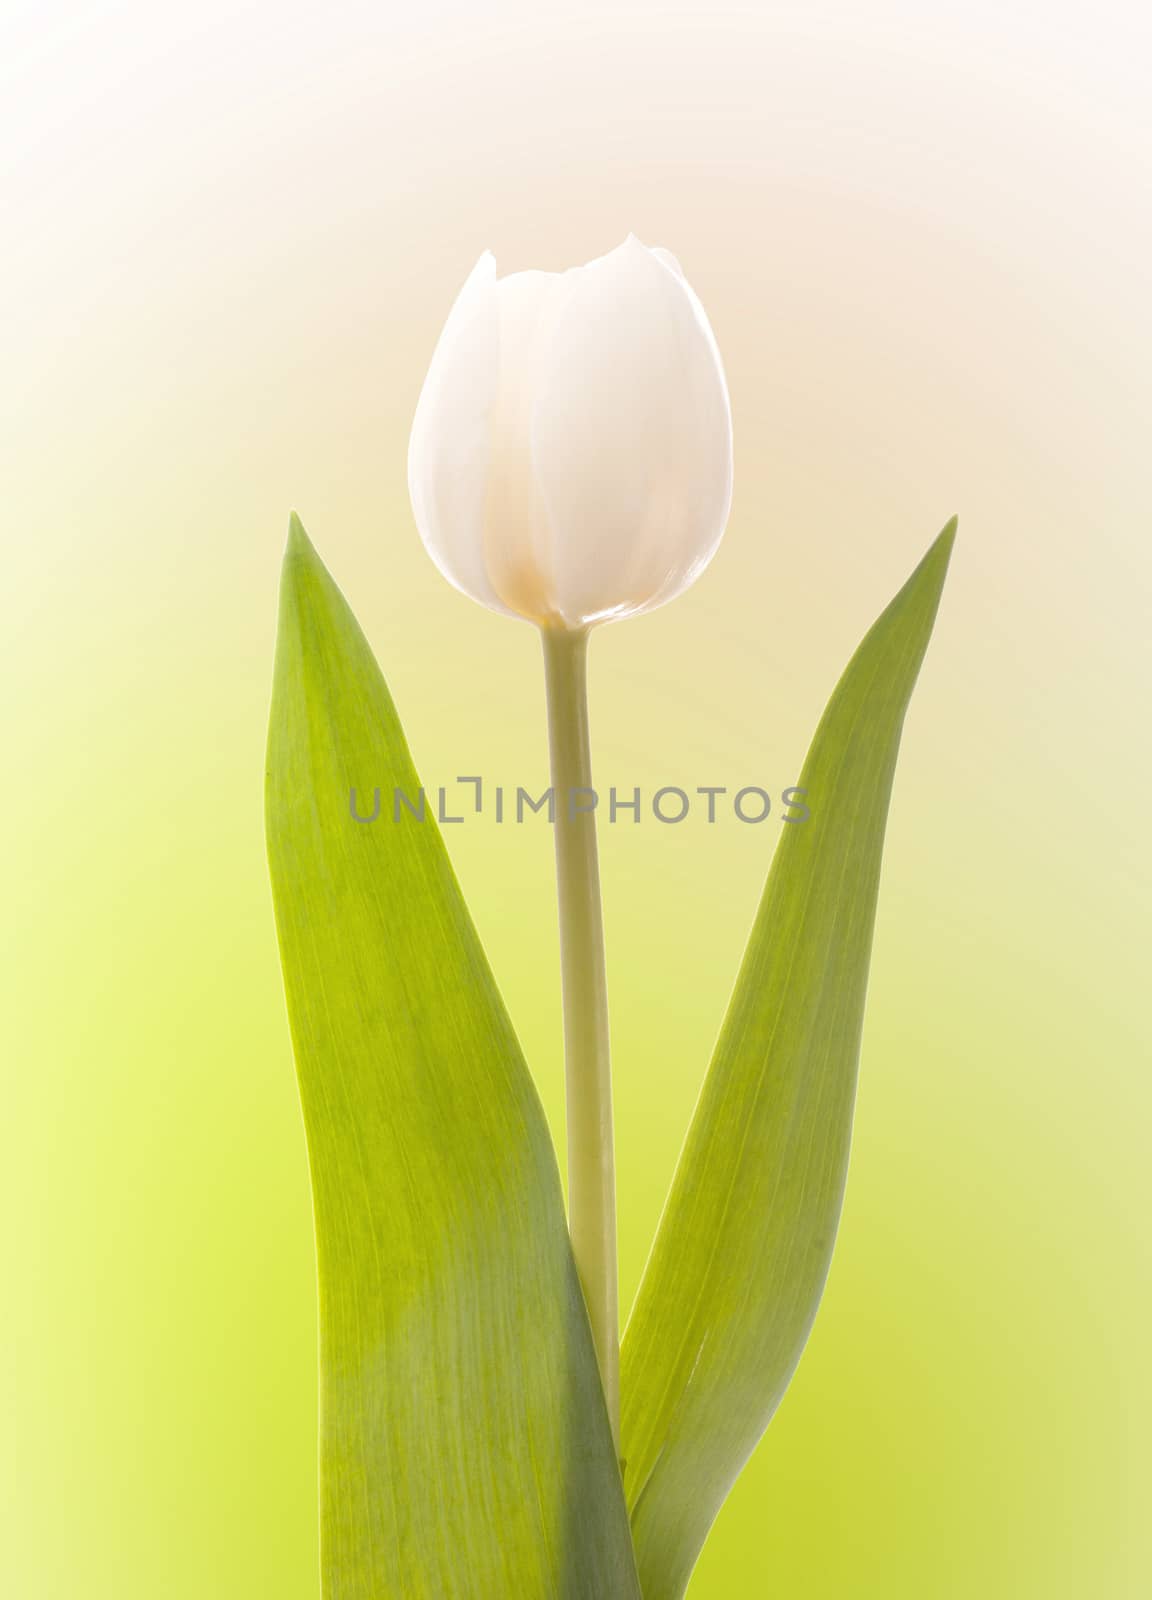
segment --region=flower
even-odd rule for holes
[[[600,259],[562,273],[527,271],[497,279],[493,254],[482,254],[453,307],[432,359],[416,411],[409,449],[409,487],[419,532],[436,565],[455,586],[485,606],[548,626],[576,630],[657,607],[686,589],[710,561],[722,536],[731,501],[732,441],[730,409],[722,364],[707,317],[674,257],[633,237]]]

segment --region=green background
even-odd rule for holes
[[[881,899],[848,1201],[825,1304],[791,1392],[715,1529],[691,1589],[693,1600],[759,1595],[1126,1600],[1149,1593],[1148,889],[1147,207],[1152,141],[1140,75],[1149,29],[1127,6],[829,5],[426,6],[149,7],[9,6],[0,58],[5,236],[2,419],[3,1029],[0,1592],[17,1600],[316,1600],[315,1293],[307,1175],[262,851],[262,768],[280,551],[293,504],[361,617],[392,686],[425,782],[544,783],[542,664],[531,629],[484,613],[445,586],[419,547],[404,489],[406,431],[449,301],[483,247],[506,269],[586,260],[634,231],[677,252],[711,314],[733,391],[738,488],[717,561],[685,599],[592,641],[594,746],[600,785],[790,784],[826,697],[857,640],[953,510],[961,535],[898,771]],[[624,1303],[635,1288],[779,829],[778,825],[618,823],[602,832],[616,1071]],[[556,1131],[563,1101],[550,839],[544,823],[497,827],[489,815],[448,830],[451,851]]]

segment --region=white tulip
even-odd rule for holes
[[[438,343],[416,411],[409,451],[409,486],[418,528],[434,562],[454,585],[486,607],[570,631],[651,609],[681,593],[704,569],[718,546],[729,513],[732,479],[732,422],[722,364],[707,317],[673,256],[630,239],[598,261],[561,273],[526,271],[498,279],[492,253],[483,254],[457,299]]]

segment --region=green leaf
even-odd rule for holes
[[[861,644],[825,711],[801,775],[811,818],[784,828],[735,989],[627,1331],[622,1356],[622,1429],[626,1484],[644,1600],[674,1600],[683,1594],[709,1529],[733,1482],[768,1424],[799,1360],[826,1280],[845,1183],[861,1029],[887,811],[903,720],[932,628],[955,534],[953,520]]]
[[[266,824],[277,923],[312,1173],[319,1272],[321,1369],[321,1570],[325,1600],[639,1600],[626,1511],[584,1306],[569,1245],[557,1167],[540,1105],[433,819],[392,821],[394,787],[416,800],[419,785],[391,699],[363,634],[295,518],[285,561],[268,755]],[[379,787],[381,815],[372,825],[352,819],[351,787],[365,816]]]

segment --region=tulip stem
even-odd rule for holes
[[[566,1077],[569,1222],[574,1254],[584,1292],[614,1441],[619,1446],[619,1331],[613,1117],[604,937],[590,753],[586,679],[588,631],[543,627],[559,914]]]

